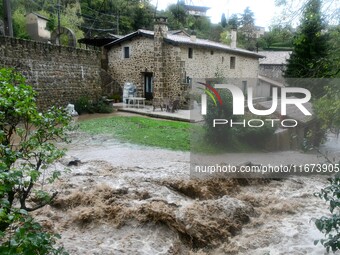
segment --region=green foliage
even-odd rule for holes
[[[79,114],[88,113],[94,113],[93,104],[92,100],[89,97],[85,96],[81,96],[75,103],[75,109]]]
[[[0,244],[0,253],[4,255],[32,255],[30,254],[66,255],[68,254],[62,247],[58,248],[53,248],[56,244],[56,239],[60,239],[59,235],[46,232],[42,229],[41,225],[35,222],[32,217],[28,216],[26,211],[21,210],[20,212],[12,212],[9,216],[9,218],[14,217],[19,224],[19,225],[15,230],[11,232],[11,238],[5,238]],[[0,236],[5,236],[3,232],[0,231]]]
[[[81,96],[75,103],[75,109],[79,114],[90,113],[111,113],[113,110],[112,106],[111,106],[107,104],[102,100],[100,100],[97,102],[93,102],[89,97],[85,96]]]
[[[28,242],[32,242],[31,248],[36,251],[40,249],[48,252],[38,254],[46,254],[54,251],[53,244],[54,236],[42,232],[38,229],[39,225],[30,219],[27,213],[38,209],[49,203],[58,193],[50,194],[41,188],[36,190],[37,184],[44,185],[44,181],[40,178],[50,164],[63,156],[65,152],[56,146],[55,141],[68,141],[65,132],[70,118],[62,109],[52,108],[44,113],[38,112],[35,102],[36,94],[30,86],[26,85],[24,77],[10,69],[0,69],[0,193],[0,233],[3,237],[0,242],[2,254],[37,254],[39,252],[26,253]],[[47,181],[52,182],[59,176],[59,171],[52,171],[51,176]],[[21,241],[23,231],[28,237]],[[28,206],[27,200],[31,200]]]
[[[228,26],[232,29],[237,29],[239,26],[239,18],[237,14],[232,14],[229,19],[228,22]]]
[[[319,192],[314,194],[316,196],[324,200],[329,203],[329,209],[332,215],[328,216],[323,216],[320,218],[315,220],[315,224],[319,231],[325,235],[325,238],[314,242],[316,245],[320,241],[322,245],[326,248],[327,252],[332,251],[334,252],[340,250],[340,235],[339,231],[340,227],[340,216],[339,212],[340,204],[340,179],[339,174],[333,178],[330,178],[329,181],[330,185],[323,189]],[[338,168],[339,171],[339,164],[333,166]]]
[[[303,15],[302,21],[294,40],[294,45],[292,54],[288,62],[287,68],[284,74],[285,78],[324,78],[329,76],[330,64],[327,58],[328,54],[328,35],[325,31],[325,23],[323,22],[321,10],[321,0],[310,0],[308,3]],[[324,86],[310,86],[306,85],[305,88],[309,89],[314,97],[315,98],[320,98],[324,93]]]
[[[263,149],[264,148],[267,141],[271,138],[274,133],[276,129],[276,127],[272,127],[272,124],[268,122],[264,121],[264,126],[260,128],[245,127],[237,128],[235,131],[235,135],[238,139],[241,142],[247,144],[252,147],[257,149],[259,148]],[[256,116],[250,115],[245,118],[246,122],[251,119],[260,119]]]
[[[204,116],[206,132],[206,137],[209,142],[214,145],[218,147],[224,148],[230,146],[233,141],[232,139],[233,135],[233,129],[228,125],[218,125],[215,127],[213,127],[213,123],[214,119],[224,119],[236,121],[236,119],[233,115],[233,110],[232,103],[233,101],[231,93],[228,90],[218,89],[218,92],[222,100],[223,104],[221,105],[217,104],[217,106],[209,96],[207,98],[207,114]]]
[[[265,49],[278,48],[288,48],[288,49],[293,47],[293,38],[294,34],[292,26],[274,25],[270,27],[270,31],[265,33],[259,40],[260,47]]]
[[[87,120],[80,123],[80,130],[93,134],[111,134],[116,138],[127,142],[150,146],[154,146],[164,148],[175,150],[187,151],[190,149],[189,134],[190,123],[146,118],[144,117],[122,117],[118,116],[116,117],[95,119],[93,120]]]
[[[84,20],[82,27],[84,34],[94,36],[108,33],[121,34],[126,34],[141,28],[148,29],[152,29],[154,13],[154,7],[146,0],[117,0],[113,1],[91,0],[81,1],[81,7],[82,11],[80,15]]]
[[[227,20],[224,12],[221,17],[221,25],[224,29],[227,25]]]
[[[329,46],[330,49],[328,54],[329,62],[332,63],[330,72],[329,76],[333,78],[340,78],[340,39],[339,41],[340,35],[340,25],[336,25],[338,26],[331,26],[328,28],[330,37]]]
[[[26,20],[25,16],[26,12],[24,8],[23,7],[19,7],[21,8],[16,9],[13,14],[12,16],[13,22],[13,32],[16,37],[26,39],[30,39],[30,38],[27,32],[26,25]]]
[[[314,109],[318,118],[322,121],[322,130],[332,130],[339,135],[340,125],[340,90],[339,79],[334,79],[330,84],[325,87],[325,91],[326,91],[325,95],[318,99],[314,104]]]

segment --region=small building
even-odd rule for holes
[[[220,77],[226,77],[240,80],[238,86],[244,88],[248,86],[252,86],[256,87],[259,70],[259,60],[262,56],[257,53],[219,43],[213,41],[200,39],[193,35],[189,35],[185,33],[177,31],[168,31],[167,20],[164,16],[156,19],[154,31],[144,30],[141,29],[123,37],[105,46],[108,56],[108,71],[115,81],[122,86],[127,82],[135,84],[137,88],[137,95],[148,99],[157,98],[180,98],[182,103],[187,103],[186,93],[191,86],[192,81],[200,81],[205,82],[209,79]]]
[[[287,63],[287,61],[290,57],[291,51],[262,51],[258,53],[266,57],[260,59],[260,75],[276,81],[284,84],[284,80],[283,73],[286,67]]]
[[[207,16],[207,12],[210,8],[211,7],[201,6],[187,5],[183,5],[184,8],[189,15],[201,17]]]
[[[44,42],[48,42],[49,41],[51,37],[51,33],[47,28],[47,23],[49,19],[37,13],[32,12],[26,15],[26,23],[27,31],[32,40]]]
[[[289,104],[287,106],[287,115],[285,116],[280,115],[281,111],[281,101],[279,98],[277,108],[271,117],[276,120],[281,121],[285,119],[287,125],[294,125],[293,120],[297,122],[297,126],[287,128],[281,127],[277,129],[274,135],[266,145],[266,149],[273,151],[292,150],[301,149],[306,145],[307,137],[311,144],[318,146],[321,143],[318,139],[319,122],[317,120],[314,116],[313,107],[311,103],[309,102],[303,104],[306,109],[313,115],[307,116],[302,113],[295,105]],[[260,102],[256,105],[258,109],[271,109],[273,102],[271,101],[266,101],[264,102]]]
[[[257,26],[255,26],[255,30],[256,38],[261,38],[259,37],[264,36],[265,32],[265,27]]]
[[[278,88],[278,96],[281,97],[281,88],[284,88],[285,86],[284,84],[266,77],[264,76],[259,75],[258,78],[258,86],[256,90],[256,97],[271,98],[273,95],[273,88]]]

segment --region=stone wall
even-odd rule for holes
[[[237,54],[232,54],[222,50],[205,48],[194,46],[186,46],[182,45],[181,48],[181,58],[185,64],[185,68],[186,76],[190,78],[199,79],[210,79],[226,77],[235,79],[242,78],[242,80],[248,80],[248,84],[257,79],[258,75],[259,66],[259,62],[258,58],[245,57],[241,55]],[[235,56],[235,69],[230,69],[230,58]],[[189,58],[188,55],[189,48],[192,48],[192,58]]]
[[[261,64],[260,67],[259,71],[260,75],[264,76],[279,82],[284,83],[285,83],[285,80],[283,76],[283,73],[285,69],[285,65],[275,65]]]
[[[108,70],[109,74],[113,77],[114,81],[122,87],[123,89],[124,83],[129,82],[135,84],[137,87],[137,92],[138,96],[144,96],[144,76],[143,72],[154,72],[154,49],[153,40],[149,38],[141,37],[135,37],[130,41],[126,41],[122,43],[118,46],[112,47],[108,52]],[[124,58],[124,47],[129,47],[130,51],[130,55],[129,58]]]
[[[42,108],[46,108],[53,105],[60,106],[65,106],[69,103],[74,103],[80,96],[87,96],[94,101],[99,99],[101,95],[101,80],[100,76],[101,64],[100,52],[57,46],[49,44],[19,39],[4,37],[0,37],[0,67],[12,67],[21,72],[27,79],[27,83],[31,85],[38,93],[37,103]]]

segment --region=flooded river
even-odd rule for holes
[[[68,166],[69,170],[53,187],[61,192],[53,204],[39,211],[39,219],[47,227],[61,234],[61,242],[70,253],[75,255],[92,254],[148,254],[271,254],[325,254],[325,248],[319,244],[315,246],[312,241],[323,237],[313,224],[314,219],[328,214],[327,204],[312,195],[327,184],[326,177],[315,176],[305,177],[295,177],[279,180],[242,180],[233,179],[189,180],[189,153],[134,145],[117,141],[111,137],[74,134],[72,143],[68,145],[68,154],[55,167],[61,169]],[[291,160],[307,161],[311,159],[323,161],[322,157],[314,154],[304,154],[297,152],[282,152],[271,154],[252,154],[247,157],[260,161],[265,159],[273,161],[285,158],[287,163]],[[229,156],[231,160],[243,159],[247,155],[235,153]]]

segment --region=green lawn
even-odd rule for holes
[[[190,123],[171,121],[156,119],[152,119],[144,117],[130,117],[116,116],[118,117],[103,118],[81,121],[79,124],[80,130],[92,134],[109,134],[122,141],[149,146],[155,146],[174,150],[189,151],[190,149]]]

